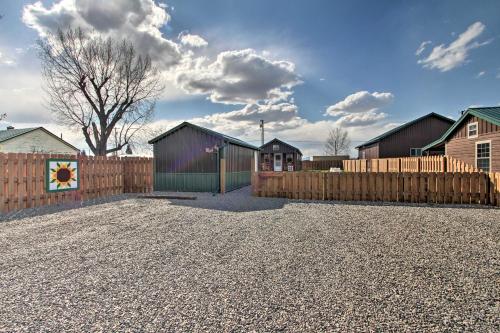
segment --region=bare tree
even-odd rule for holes
[[[49,107],[66,126],[80,128],[91,151],[96,155],[104,155],[121,150],[130,143],[134,135],[151,119],[157,99],[162,89],[159,80],[159,71],[152,65],[150,57],[139,55],[133,45],[125,40],[117,41],[110,38],[104,39],[94,33],[86,34],[80,29],[64,31],[59,30],[56,34],[50,35],[45,39],[39,41],[42,72],[45,82],[45,89],[49,98]],[[108,148],[108,142],[113,144]]]
[[[342,154],[348,154],[350,147],[351,143],[347,131],[339,127],[337,127],[330,130],[328,138],[325,144],[325,154],[330,155],[336,156]]]

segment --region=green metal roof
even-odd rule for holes
[[[410,126],[426,118],[431,117],[435,117],[448,122],[451,124],[454,123],[454,120],[439,114],[433,112],[423,116],[406,123],[386,132],[360,145],[356,147],[354,147],[358,149],[362,147],[368,146],[372,144],[376,143],[389,136]]]
[[[28,133],[37,129],[41,127],[37,127],[35,128],[30,128],[16,129],[12,129],[0,130],[0,142],[3,142],[18,136]]]
[[[480,107],[468,108],[461,116],[442,136],[442,137],[435,141],[422,148],[423,151],[427,150],[437,145],[444,143],[449,136],[454,132],[456,128],[460,126],[466,118],[470,115],[478,117],[498,126],[500,126],[500,106],[496,107]]]
[[[180,129],[186,126],[189,126],[196,129],[224,140],[234,144],[256,150],[261,150],[257,147],[252,145],[245,142],[241,140],[221,133],[187,122],[183,122],[175,127],[160,135],[148,141],[149,144],[152,144],[167,136]]]

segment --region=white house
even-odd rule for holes
[[[67,154],[77,154],[80,150],[73,146],[61,138],[42,127],[17,129],[9,125],[6,130],[0,130],[0,153],[44,153]]]

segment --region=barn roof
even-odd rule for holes
[[[287,146],[293,150],[296,150],[301,156],[302,154],[302,152],[298,148],[291,145],[283,141],[276,138],[274,138],[260,147],[260,149],[264,149],[262,148],[274,142],[277,142],[286,146]]]
[[[480,107],[468,108],[454,124],[437,140],[433,142],[422,148],[423,151],[427,150],[433,147],[444,143],[455,130],[455,129],[459,127],[469,115],[475,116],[498,126],[500,126],[500,106],[498,107]]]
[[[77,151],[79,151],[79,149],[70,144],[56,135],[49,131],[43,127],[35,127],[31,128],[25,128],[17,129],[13,128],[4,130],[0,130],[0,142],[3,142],[14,138],[31,132],[39,129],[50,135],[66,145]]]
[[[195,129],[224,140],[233,144],[248,148],[255,150],[259,150],[259,148],[239,139],[217,132],[188,122],[184,122],[180,124],[160,135],[148,141],[149,144],[153,144],[158,141],[166,137],[176,131],[184,127],[188,126]]]
[[[380,141],[416,123],[429,117],[435,117],[448,122],[451,124],[454,123],[454,120],[439,114],[433,112],[423,116],[406,123],[386,132],[360,145],[354,148],[359,148],[371,145]]]

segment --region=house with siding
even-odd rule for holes
[[[388,158],[398,157],[421,156],[423,147],[436,140],[442,136],[453,124],[454,120],[436,113],[430,113],[406,123],[382,134],[356,147],[358,150],[358,158],[363,159]],[[439,153],[439,151],[434,151],[434,153]]]
[[[437,140],[424,147],[422,151],[427,152],[433,150],[443,150],[445,154],[487,172],[500,172],[500,107],[479,107],[477,108],[470,108],[463,112],[460,118]]]
[[[302,153],[298,148],[276,138],[273,139],[260,147],[260,151],[259,170],[264,171],[274,171],[278,172],[285,171],[301,171]]]
[[[73,155],[79,153],[79,149],[65,141],[61,138],[42,127],[16,129],[10,125],[6,130],[0,130],[0,152],[5,153],[42,153],[65,154],[69,154]]]

